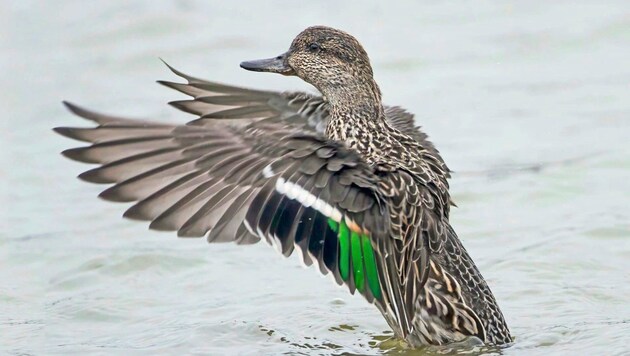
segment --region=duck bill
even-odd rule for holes
[[[287,60],[287,53],[280,55],[272,58],[246,61],[240,63],[240,67],[247,70],[259,72],[265,72],[276,73],[286,75],[294,75],[293,69],[288,65]]]

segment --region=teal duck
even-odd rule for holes
[[[114,184],[99,195],[106,200],[136,203],[123,214],[127,218],[150,221],[150,229],[176,231],[180,237],[207,237],[208,242],[232,242],[251,245],[263,239],[287,257],[296,249],[306,265],[315,264],[321,273],[328,274],[340,285],[346,285],[351,294],[358,292],[378,308],[396,335],[412,346],[446,344],[474,337],[489,345],[500,345],[512,342],[509,329],[490,289],[450,225],[449,170],[437,150],[414,123],[413,115],[398,107],[384,106],[366,51],[353,36],[333,28],[319,26],[307,28],[295,38],[287,52],[274,58],[242,62],[241,67],[247,70],[297,76],[317,88],[323,96],[300,93],[253,90],[202,80],[169,68],[187,83],[159,82],[192,98],[169,103],[175,107],[198,117],[186,124],[168,124],[104,115],[67,103],[70,112],[98,124],[90,128],[55,128],[60,134],[92,145],[63,151],[69,159],[100,165],[78,176],[91,183]]]

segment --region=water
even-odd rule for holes
[[[168,107],[165,102],[183,97],[153,83],[157,79],[175,79],[156,58],[162,57],[177,68],[200,77],[258,88],[313,90],[298,79],[240,71],[239,61],[281,54],[299,31],[311,24],[330,24],[355,34],[367,48],[387,103],[402,105],[413,112],[456,172],[451,191],[459,207],[453,211],[453,224],[494,291],[517,340],[513,346],[500,352],[507,355],[556,354],[630,354],[630,215],[627,204],[630,197],[630,7],[626,1],[588,2],[483,2],[471,7],[462,3],[410,2],[402,4],[328,3],[267,1],[220,2],[178,1],[93,2],[69,1],[0,3],[0,100],[2,111],[0,122],[0,352],[8,354],[153,354],[157,353],[242,354],[346,354],[412,353],[393,340],[379,313],[358,297],[352,297],[312,270],[303,270],[295,258],[284,260],[266,246],[207,245],[202,239],[176,239],[172,233],[147,232],[146,225],[120,219],[126,205],[106,203],[95,198],[101,188],[73,178],[88,167],[63,159],[57,152],[77,144],[50,132],[53,126],[85,124],[63,110],[60,101],[66,98],[97,110],[174,122],[193,119]]]

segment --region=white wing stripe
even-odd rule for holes
[[[297,201],[306,207],[311,207],[317,211],[337,222],[341,221],[343,214],[338,209],[312,194],[298,185],[279,177],[276,183],[275,188],[278,193],[286,195],[290,199]]]

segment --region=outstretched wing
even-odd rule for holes
[[[150,229],[177,231],[179,236],[206,237],[209,242],[233,241],[239,244],[249,244],[264,239],[287,257],[297,248],[305,265],[317,264],[321,273],[332,275],[337,284],[346,284],[352,294],[357,290],[382,311],[398,335],[407,335],[413,328],[414,302],[425,284],[428,272],[428,255],[430,240],[439,238],[429,217],[432,203],[427,205],[425,191],[419,191],[412,178],[403,172],[375,172],[354,153],[322,136],[329,115],[327,105],[322,98],[303,93],[282,93],[245,89],[206,81],[188,76],[171,68],[173,72],[186,79],[189,83],[160,82],[165,85],[189,95],[194,99],[171,102],[173,106],[200,117],[184,125],[171,125],[102,115],[68,104],[70,111],[99,125],[92,128],[56,128],[58,133],[93,145],[64,151],[64,155],[78,161],[101,165],[80,175],[83,180],[114,185],[99,194],[106,200],[136,203],[123,214],[128,218],[150,221]],[[437,164],[446,167],[432,144],[413,122],[413,116],[399,107],[385,107],[391,125],[406,133],[435,154]],[[413,225],[411,219],[414,215],[422,217]]]
[[[195,125],[203,125],[208,124],[215,120],[225,120],[233,124],[245,125],[255,121],[264,120],[270,122],[287,122],[304,130],[323,133],[330,115],[328,105],[322,97],[301,92],[280,92],[249,89],[226,85],[208,81],[190,76],[179,71],[167,64],[168,68],[174,73],[187,81],[187,83],[178,83],[167,81],[158,82],[192,97],[192,99],[173,101],[171,105],[183,111],[199,116],[200,118],[191,122]],[[440,161],[440,165],[445,165],[434,145],[428,140],[428,136],[414,123],[414,115],[397,106],[385,106],[385,114],[389,124],[418,141],[423,147],[432,152]]]
[[[206,237],[209,242],[233,241],[240,244],[255,243],[262,238],[288,257],[296,247],[300,251],[306,265],[316,262],[322,274],[332,274],[337,283],[347,285],[351,293],[358,291],[377,305],[390,304],[389,295],[383,288],[382,256],[391,253],[389,218],[378,192],[379,176],[352,151],[316,135],[296,132],[295,128],[284,123],[256,122],[244,127],[234,127],[215,122],[211,125],[170,125],[113,117],[92,112],[67,103],[68,108],[77,115],[97,123],[97,128],[55,128],[61,134],[93,145],[63,151],[65,156],[77,161],[100,165],[79,175],[81,179],[95,183],[114,184],[99,195],[106,200],[136,203],[123,214],[128,218],[151,221],[151,229],[177,231],[179,236]]]

